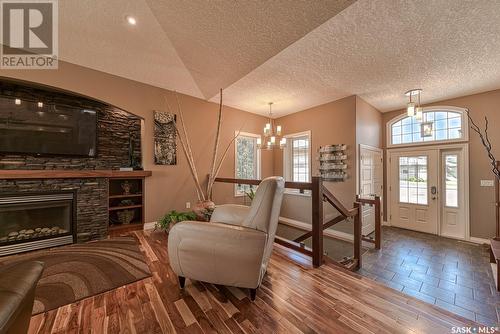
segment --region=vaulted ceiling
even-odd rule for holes
[[[224,88],[224,104],[257,113],[267,114],[267,102],[273,101],[275,116],[281,116],[354,94],[358,95],[381,111],[388,111],[404,106],[406,89],[423,88],[423,103],[500,88],[500,1],[490,0],[462,1],[450,0],[404,1],[382,0],[275,0],[271,1],[243,0],[85,0],[59,1],[60,58],[66,61],[119,76],[209,100],[218,101],[218,88]],[[124,18],[132,14],[137,20],[137,26],[129,26]]]

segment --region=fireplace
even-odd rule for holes
[[[0,194],[0,256],[68,244],[75,242],[76,204],[76,191],[56,191],[52,192],[36,193],[31,192],[11,194]]]

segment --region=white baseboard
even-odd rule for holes
[[[145,223],[143,227],[144,230],[150,230],[154,229],[154,228],[156,224],[156,222],[147,222],[149,223]]]
[[[479,244],[488,244],[489,246],[490,242],[490,241],[491,240],[482,238],[474,237],[471,236],[468,241]]]
[[[305,231],[310,231],[312,227],[311,226],[310,224],[296,220],[289,218],[283,217],[279,217],[279,222],[283,223],[287,225],[301,229]]]
[[[292,219],[284,217],[280,217],[279,220],[282,223],[302,230],[307,231],[311,231],[312,228],[310,224]],[[354,239],[353,235],[348,233],[327,229],[323,231],[323,235],[333,238],[340,239],[345,241],[352,242]],[[334,217],[329,218],[328,216],[325,216],[325,222],[334,218]]]
[[[279,221],[284,224],[306,231],[311,231],[311,224],[307,223],[284,217],[279,217]],[[350,242],[352,242],[354,238],[352,234],[347,233],[328,229],[323,231],[323,235],[326,236]],[[470,237],[467,241],[478,244],[490,244],[490,240],[482,238],[474,237]],[[392,226],[389,222],[383,220],[382,225],[385,226]],[[333,214],[332,217],[326,216],[324,220],[327,221],[333,219]]]

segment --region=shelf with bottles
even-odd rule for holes
[[[346,171],[348,167],[346,162],[348,157],[346,153],[347,145],[343,144],[335,144],[333,145],[329,145],[321,146],[318,151],[319,155],[318,159],[320,163],[319,168],[319,173],[322,178],[327,181],[344,181],[347,179],[348,175]]]

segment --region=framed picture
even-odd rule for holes
[[[154,111],[154,162],[158,165],[176,165],[177,148],[176,145],[176,131],[175,127],[176,115],[171,113],[159,111]]]

